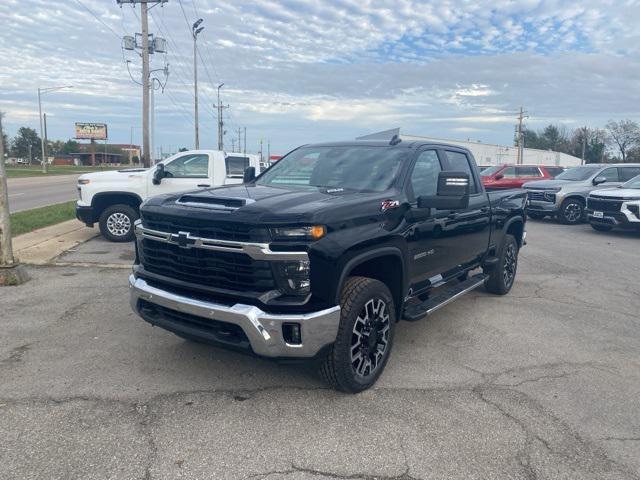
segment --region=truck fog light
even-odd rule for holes
[[[544,199],[550,202],[555,202],[556,195],[553,193],[544,193]]]
[[[299,323],[285,323],[282,325],[283,337],[286,343],[292,345],[301,345],[301,331]]]

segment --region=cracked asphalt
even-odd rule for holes
[[[546,221],[528,223],[529,244],[521,253],[517,284],[507,297],[494,297],[479,290],[441,310],[425,321],[399,324],[394,350],[386,371],[374,389],[352,397],[329,390],[306,368],[280,365],[185,341],[139,320],[128,308],[127,270],[96,267],[45,267],[29,269],[34,280],[25,285],[0,289],[0,478],[14,479],[380,479],[640,479],[640,288],[636,277],[640,259],[640,235],[593,232],[589,226],[566,227]]]

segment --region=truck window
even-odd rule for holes
[[[553,177],[555,177],[563,172],[565,170],[561,167],[545,167],[548,174],[552,176]]]
[[[409,149],[364,146],[332,146],[302,147],[292,152],[280,160],[257,180],[256,184],[267,185],[276,185],[299,188],[321,187],[335,189],[347,189],[361,191],[385,191],[390,187],[396,178],[402,164],[408,155]]]
[[[500,172],[503,176],[505,178],[516,178],[516,171],[515,167],[508,167],[506,168]]]
[[[597,176],[600,176],[605,177],[607,182],[618,182],[619,178],[618,169],[614,167],[615,168],[608,168],[599,173]]]
[[[516,167],[516,176],[519,177],[541,177],[542,175],[537,167]]]
[[[619,169],[620,181],[625,182],[639,175],[640,175],[640,167],[621,167]]]
[[[467,155],[463,153],[451,151],[446,151],[447,158],[449,165],[449,170],[459,172],[464,172],[468,173],[470,182],[470,193],[477,193],[478,189],[476,183]]]
[[[426,195],[436,195],[437,189],[438,175],[442,169],[436,151],[434,150],[428,150],[421,153],[417,159],[411,177],[411,185],[415,197]]]
[[[243,178],[245,169],[250,166],[249,158],[247,157],[231,156],[227,156],[225,160],[226,166],[227,177],[234,178]]]
[[[167,177],[172,178],[208,178],[209,157],[205,154],[192,154],[177,158],[165,165],[165,172]]]

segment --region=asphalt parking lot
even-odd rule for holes
[[[476,291],[418,323],[401,323],[388,367],[374,389],[352,397],[329,390],[306,369],[276,364],[188,342],[143,322],[129,310],[126,270],[97,266],[31,268],[32,282],[0,290],[0,465],[2,478],[119,479],[307,479],[330,478],[367,479],[640,479],[640,289],[638,282],[640,235],[621,232],[601,234],[587,226],[567,227],[544,221],[528,222],[528,245],[521,253],[518,277],[513,291],[503,298]],[[109,264],[130,262],[126,246],[115,247],[96,239],[69,253],[65,261],[89,264],[107,256]]]

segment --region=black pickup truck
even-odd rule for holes
[[[397,321],[416,321],[483,283],[490,293],[507,294],[514,283],[519,249],[525,244],[525,191],[517,190],[486,193],[470,151],[451,145],[403,141],[396,136],[389,142],[356,141],[302,146],[288,154],[256,179],[251,167],[245,173],[245,184],[156,197],[144,202],[136,228],[136,259],[130,279],[131,305],[144,320],[185,338],[287,361],[304,359],[316,361],[323,380],[342,391],[357,392],[372,386],[383,371],[391,350]]]

